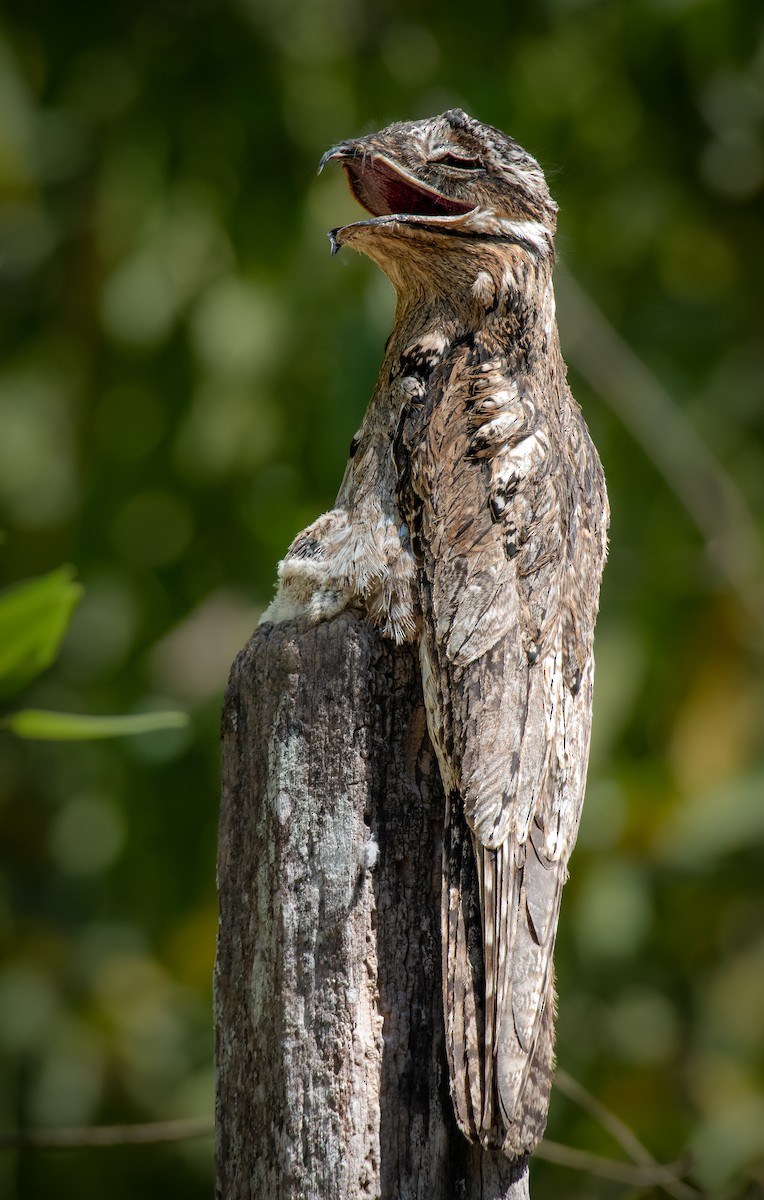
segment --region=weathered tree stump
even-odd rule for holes
[[[528,1195],[527,1166],[469,1145],[456,1127],[449,1098],[441,997],[440,868],[443,798],[439,774],[427,733],[415,652],[380,639],[361,615],[348,613],[314,628],[291,624],[260,626],[234,665],[225,702],[223,725],[223,791],[219,846],[220,925],[216,969],[217,1114],[217,1196],[223,1200],[520,1200]]]

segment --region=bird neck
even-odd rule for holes
[[[496,342],[507,349],[517,346],[529,364],[538,356],[548,356],[559,351],[552,280],[552,257],[533,257],[516,247],[488,251],[482,246],[479,254],[461,255],[456,263],[446,257],[440,262],[438,271],[433,273],[431,257],[428,271],[388,272],[397,290],[397,303],[393,332],[388,350],[394,354],[411,342],[436,338],[446,347],[454,341],[478,333],[487,343]]]

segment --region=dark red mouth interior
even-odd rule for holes
[[[423,187],[419,188],[381,158],[344,159],[343,163],[352,193],[362,206],[373,216],[400,214],[422,216],[457,216],[471,211],[474,205],[463,203]]]

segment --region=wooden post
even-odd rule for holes
[[[216,1196],[223,1200],[518,1200],[528,1197],[527,1166],[469,1146],[455,1125],[448,1092],[440,980],[440,848],[444,795],[426,728],[416,654],[380,638],[361,615],[350,612],[312,629],[292,623],[260,626],[234,665],[225,702],[223,725],[223,791],[219,844],[220,922],[216,971],[217,1135]]]

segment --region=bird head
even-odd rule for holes
[[[539,165],[518,143],[494,127],[480,123],[456,108],[439,116],[415,122],[396,123],[379,132],[335,145],[322,157],[319,171],[332,159],[342,162],[352,193],[371,217],[330,232],[334,252],[347,243],[375,258],[398,286],[403,260],[415,267],[423,249],[432,261],[433,241],[440,256],[473,258],[488,247],[514,247],[535,259],[551,258],[557,211]]]

